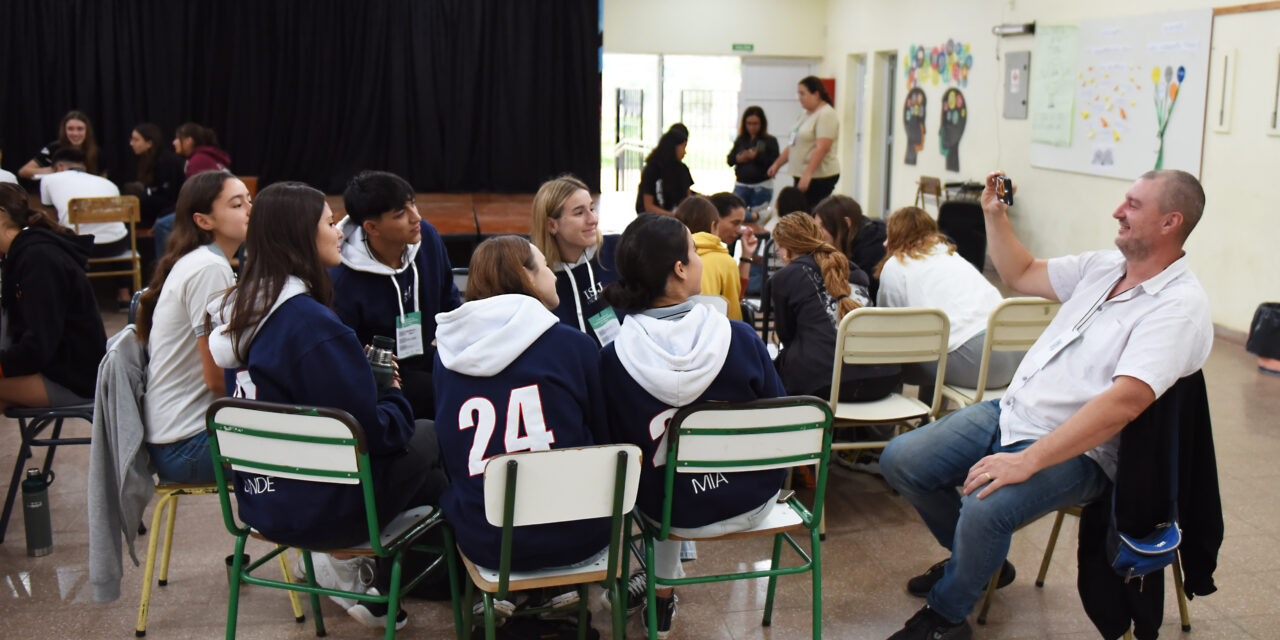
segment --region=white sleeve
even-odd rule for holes
[[[1094,251],[1075,255],[1064,256],[1050,259],[1047,263],[1047,270],[1051,285],[1058,300],[1062,302],[1066,301],[1073,295],[1076,288],[1086,273],[1102,264],[1109,262],[1108,257],[1114,258],[1120,254],[1115,251],[1106,252]]]
[[[234,284],[234,278],[229,265],[209,264],[193,273],[184,286],[182,301],[188,315],[190,325],[198,338],[207,334],[205,322],[206,308],[210,300],[220,295]],[[197,251],[205,250],[198,247]]]

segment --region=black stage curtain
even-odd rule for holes
[[[259,176],[261,184],[299,179],[331,193],[340,192],[349,176],[364,168],[394,171],[425,192],[531,192],[546,178],[570,171],[598,190],[600,158],[599,0],[220,0],[209,2],[158,0],[5,0],[0,7],[0,118],[5,168],[15,171],[53,137],[62,114],[73,108],[88,113],[113,180],[132,179],[134,163],[126,141],[136,123],[155,122],[170,136],[177,125],[190,119],[215,129],[236,173]]]

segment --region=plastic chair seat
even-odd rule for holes
[[[756,527],[719,536],[709,537],[684,537],[673,534],[669,535],[668,539],[677,540],[708,541],[729,540],[743,538],[749,538],[766,535],[774,535],[804,528],[804,522],[798,513],[787,504],[776,504],[769,513]]]
[[[837,422],[885,423],[924,418],[931,414],[930,406],[914,398],[895,393],[882,399],[868,402],[841,402],[836,405],[834,415]]]
[[[527,571],[510,571],[508,590],[518,591],[546,587],[604,581],[608,574],[607,547],[599,553],[592,563],[579,566],[566,566]],[[459,553],[468,572],[477,587],[486,592],[493,593],[499,590],[500,571],[475,564],[459,549]],[[620,570],[617,577],[623,577]]]
[[[16,419],[30,419],[46,417],[54,418],[59,417],[82,417],[88,420],[92,420],[93,408],[93,403],[86,403],[57,407],[10,407],[4,411],[5,417]]]
[[[974,404],[977,397],[978,391],[976,388],[945,385],[942,390],[944,397],[954,401],[963,406]],[[987,389],[983,391],[982,398],[983,401],[1002,398],[1008,387],[1002,387],[995,389]]]

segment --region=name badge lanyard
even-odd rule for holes
[[[611,306],[605,305],[603,309],[586,319],[577,283],[571,267],[566,269],[574,294],[575,307],[580,330],[586,333],[586,326],[590,325],[598,341],[603,346],[608,345],[616,338],[620,330],[620,323]],[[597,285],[590,259],[586,263],[590,281],[590,291],[593,298],[598,298]]]
[[[403,296],[395,274],[391,274],[390,278],[396,291],[396,297],[399,313],[396,323],[397,357],[407,358],[424,354],[424,348],[420,307],[420,284],[418,271],[411,262],[409,269],[413,274],[414,283],[413,287],[414,311],[406,314],[403,300]]]
[[[1050,343],[1049,348],[1034,359],[1028,361],[1033,364],[1032,373],[1026,377],[1028,378],[1037,373],[1061,352],[1081,338],[1085,330],[1093,323],[1106,299],[1107,294],[1114,288],[1119,278],[1104,290],[1101,294],[1090,306],[1088,310],[1069,331],[1057,337]],[[1010,389],[1006,392],[1006,396],[1016,388],[1010,384]],[[1018,385],[1018,380],[1013,383]]]

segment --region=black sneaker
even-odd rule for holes
[[[646,579],[644,571],[637,571],[631,575],[626,584],[627,598],[627,606],[626,615],[630,616],[640,609],[644,604],[647,596],[646,591]],[[606,611],[612,611],[612,591],[607,591],[604,603]]]
[[[890,636],[888,640],[970,640],[973,636],[972,629],[966,620],[955,622],[950,621],[926,606],[922,608],[908,620],[902,629]]]
[[[387,613],[389,608],[386,603],[380,603],[357,601],[356,604],[347,609],[347,614],[369,628],[385,629]],[[395,627],[397,631],[402,629],[407,625],[408,617],[404,609],[400,608],[396,616]],[[378,595],[377,588],[370,588],[367,592],[373,595]]]
[[[943,576],[945,567],[950,557],[933,565],[924,573],[909,580],[907,584],[908,593],[917,597],[926,597],[932,588]],[[1013,582],[1016,575],[1016,571],[1013,565],[1006,560],[1003,564],[1001,571],[1001,576],[997,584],[997,588],[1002,588]]]
[[[670,633],[676,612],[678,599],[674,592],[669,598],[657,597],[656,599],[657,613],[656,611],[657,624],[656,637],[660,640],[665,640]],[[648,610],[646,606],[642,615],[642,626],[647,634],[648,632]]]

